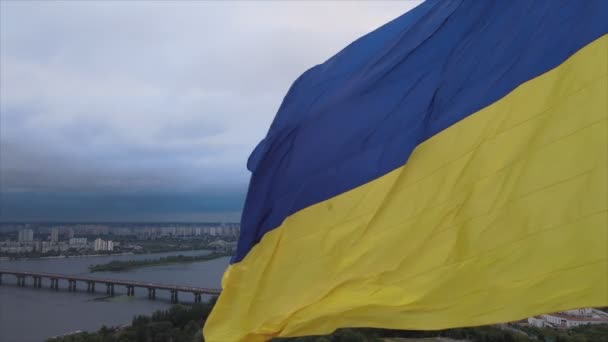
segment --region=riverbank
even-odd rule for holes
[[[106,297],[105,287],[96,286],[97,293],[86,293],[86,283],[77,283],[77,292],[67,292],[67,283],[60,285],[60,291],[49,292],[50,282],[47,278],[42,280],[42,289],[32,288],[30,278],[26,280],[26,287],[18,287],[16,277],[4,275],[0,287],[0,341],[44,341],[51,336],[56,336],[72,331],[79,330],[92,332],[100,329],[102,325],[111,326],[120,326],[130,323],[134,316],[150,315],[157,310],[166,310],[171,307],[170,300],[170,291],[156,291],[156,300],[147,300],[147,293],[136,288],[134,296],[128,297],[126,288],[122,286],[115,287],[115,296],[101,301],[95,299]],[[13,271],[42,272],[129,280],[141,282],[164,283],[195,287],[220,288],[222,275],[229,264],[229,257],[194,263],[150,267],[111,273],[89,273],[88,268],[91,264],[102,264],[114,260],[152,259],[179,254],[193,256],[209,253],[211,251],[187,251],[162,254],[140,254],[120,256],[103,256],[92,258],[65,258],[49,260],[29,260],[0,262],[0,268]],[[179,295],[180,303],[192,304],[195,296]],[[23,322],[36,322],[36,329],[23,329]],[[2,315],[5,311],[11,315]]]
[[[137,255],[148,254],[158,254],[179,252],[207,251],[211,249],[207,245],[203,248],[187,249],[166,248],[150,250],[145,250],[133,252],[107,253],[101,254],[86,254],[64,255],[42,256],[36,256],[32,257],[28,256],[4,256],[0,257],[0,261],[8,261],[31,260],[60,259],[69,258],[84,258],[89,257],[112,256]]]
[[[208,254],[193,256],[186,256],[182,255],[162,257],[157,259],[129,260],[125,261],[111,261],[107,263],[94,265],[89,266],[89,271],[93,273],[96,272],[107,272],[105,271],[114,272],[125,271],[143,267],[185,263],[207,261],[232,255],[231,253],[223,252],[212,252]]]
[[[0,257],[0,261],[11,261],[32,260],[58,259],[73,258],[85,258],[89,257],[112,256],[118,256],[131,255],[135,255],[135,253],[129,252],[122,253],[100,254],[93,254],[71,255],[48,256],[44,257]]]

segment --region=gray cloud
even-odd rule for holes
[[[414,7],[419,1],[405,2],[194,2],[133,1],[129,2],[61,1],[2,1],[0,8],[0,193],[50,192],[62,193],[103,192],[123,193],[136,192],[165,193],[226,188],[245,188],[249,177],[245,167],[246,157],[264,135],[285,93],[295,78],[307,69],[325,60],[355,39]],[[238,210],[241,204],[236,201],[233,209]]]

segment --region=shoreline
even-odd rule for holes
[[[148,259],[136,261],[112,261],[104,264],[92,265],[88,268],[90,273],[103,272],[117,272],[128,271],[133,269],[174,264],[182,264],[209,261],[224,257],[229,257],[233,255],[229,253],[212,252],[208,254],[197,256],[185,256],[181,255],[164,257],[159,259]],[[190,258],[185,260],[184,260],[179,257],[186,258]]]
[[[148,255],[168,253],[179,252],[187,252],[208,251],[212,252],[215,250],[207,248],[202,249],[180,250],[157,251],[153,252],[140,253],[128,252],[108,254],[94,254],[72,255],[46,256],[42,257],[5,257],[7,256],[0,257],[0,261],[9,261],[32,260],[58,259],[71,258],[84,258],[89,257],[112,256],[137,255]]]
[[[73,258],[85,258],[89,257],[110,256],[135,255],[136,254],[128,251],[123,253],[103,254],[97,254],[75,255],[61,255],[57,256],[35,257],[0,257],[0,261],[11,261],[32,260],[58,259]]]

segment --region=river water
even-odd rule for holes
[[[147,299],[147,289],[135,288],[135,297],[127,297],[125,286],[115,286],[115,297],[108,297],[105,293],[105,284],[96,284],[96,293],[86,293],[86,283],[78,283],[78,293],[67,292],[67,281],[60,282],[60,291],[50,290],[50,280],[43,280],[42,288],[33,288],[31,278],[27,278],[25,288],[17,287],[15,276],[4,275],[0,287],[0,342],[43,341],[50,337],[77,330],[88,331],[95,331],[103,325],[114,326],[129,324],[135,315],[150,314],[156,310],[170,307],[170,295],[168,291],[156,290],[157,299],[153,301]],[[132,280],[214,288],[219,288],[222,275],[229,262],[229,257],[200,262],[148,267],[119,272],[103,272],[89,273],[88,265],[104,263],[115,260],[151,259],[169,255],[201,255],[209,252],[203,251],[190,251],[140,255],[107,256],[9,261],[0,261],[0,269],[84,275],[95,277]],[[179,302],[192,303],[194,299],[192,294],[180,293]]]

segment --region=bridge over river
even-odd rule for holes
[[[59,281],[61,280],[68,283],[68,290],[71,292],[76,292],[76,282],[82,282],[87,284],[87,292],[95,292],[95,284],[102,284],[106,286],[106,293],[109,295],[114,295],[114,286],[126,286],[128,296],[134,296],[135,289],[136,287],[148,289],[148,298],[152,300],[156,299],[156,290],[166,290],[171,292],[171,303],[178,303],[178,292],[193,293],[195,303],[201,303],[201,294],[214,295],[218,295],[222,291],[218,289],[195,287],[174,285],[158,283],[125,280],[102,278],[74,275],[39,272],[15,271],[0,269],[0,286],[2,282],[3,275],[11,275],[16,277],[17,281],[17,285],[22,287],[26,286],[26,279],[31,277],[33,288],[42,288],[42,278],[50,279],[51,289],[59,290]]]

